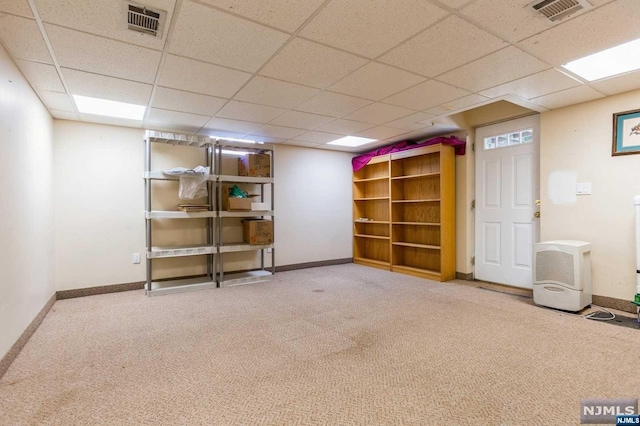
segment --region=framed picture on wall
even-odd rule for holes
[[[640,110],[634,110],[613,114],[613,135],[612,156],[620,155],[635,154],[640,154]]]

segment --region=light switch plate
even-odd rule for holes
[[[592,192],[592,186],[591,182],[585,182],[583,183],[577,183],[576,186],[576,194],[579,195],[590,195]]]

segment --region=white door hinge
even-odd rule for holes
[[[475,209],[475,200],[472,200],[471,203],[471,209]]]
[[[471,264],[474,265],[475,265],[475,256],[472,256],[471,260]]]

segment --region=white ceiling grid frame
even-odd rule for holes
[[[473,92],[477,92],[550,68],[550,66],[516,47],[510,46],[469,63],[437,77],[438,80]]]
[[[326,116],[296,111],[289,111],[269,123],[271,124],[288,127],[308,130],[312,130],[334,120],[334,117],[330,117]]]
[[[447,11],[434,4],[420,0],[395,0],[390,11],[388,0],[334,0],[321,11],[300,33],[301,37],[318,42],[369,58],[375,58],[391,48],[416,34],[448,14]]]
[[[65,91],[57,71],[54,65],[45,64],[31,61],[16,59],[15,61],[18,66],[29,82],[34,88],[44,90],[59,92],[63,93]]]
[[[326,0],[306,0],[302,1],[298,0],[194,0],[194,2],[202,4],[250,21],[293,34],[318,11]]]
[[[426,78],[413,73],[383,64],[375,62],[369,62],[369,63],[341,79],[330,87],[329,90],[349,95],[378,101],[393,94],[425,81]]]
[[[395,94],[385,99],[384,102],[391,104],[413,109],[419,111],[423,111],[434,106],[454,100],[472,94],[468,91],[457,87],[434,80],[430,80]]]
[[[61,67],[61,70],[65,77],[69,89],[72,94],[140,105],[148,105],[153,86],[149,84],[117,78]]]
[[[580,81],[556,69],[551,69],[526,76],[517,80],[512,81],[480,92],[481,95],[491,98],[495,98],[511,94],[512,95],[519,96],[525,99],[530,99],[582,85]]]
[[[162,36],[158,37],[149,36],[128,30],[127,26],[123,23],[127,4],[121,0],[66,0],[62,1],[42,0],[33,0],[42,22],[117,41],[159,51],[162,51],[169,28],[165,23]],[[131,0],[135,3],[140,3],[152,9],[166,11],[166,23],[171,22],[176,0]]]
[[[411,115],[415,114],[415,109],[409,109],[380,102],[376,102],[361,109],[351,113],[344,117],[347,119],[380,125],[386,122],[394,120]]]
[[[289,109],[293,108],[319,93],[319,89],[309,87],[265,77],[261,76],[255,76],[233,97],[236,100]]]
[[[169,48],[169,53],[253,73],[260,69],[264,63],[278,51],[289,38],[288,34],[254,23],[197,3],[187,1],[182,3],[182,7],[172,30],[172,38]]]
[[[518,43],[520,47],[554,66],[558,66],[571,61],[640,37],[640,26],[638,22],[640,18],[640,6],[637,0],[617,0],[573,18],[544,32],[531,37]]]
[[[169,88],[159,86],[156,89],[153,102],[150,106],[156,108],[202,115],[206,115],[210,117],[216,114],[226,103],[227,99]]]
[[[113,77],[146,83],[153,83],[156,74],[160,63],[161,55],[160,51],[121,41],[45,23],[44,27],[53,47],[54,53],[60,66],[98,74],[104,74]],[[101,52],[94,56],[93,52]]]
[[[434,25],[380,57],[379,61],[428,77],[433,77],[503,48],[509,45],[501,39],[455,15],[450,16]],[[449,55],[450,51],[455,51],[457,55]]]
[[[53,63],[50,47],[40,32],[36,30],[40,27],[37,18],[32,19],[1,13],[0,14],[0,40],[2,40],[5,47],[14,59],[22,59],[51,64]]]

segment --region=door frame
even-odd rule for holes
[[[478,165],[478,159],[476,146],[484,142],[476,140],[477,129],[488,127],[538,115],[537,133],[538,131],[538,143],[535,155],[537,156],[538,180],[538,200],[541,192],[540,169],[540,113],[533,111],[530,113],[516,116],[477,125],[472,128],[472,141],[473,163],[472,196],[473,204],[471,207],[471,222],[470,231],[471,235],[470,242],[470,248],[472,260],[472,272],[473,280],[479,280],[476,276],[477,255],[476,251],[477,243],[477,234],[476,230],[477,224],[477,195],[476,191],[479,168]],[[540,222],[538,219],[538,239],[540,234]],[[523,287],[511,286],[515,288],[521,288]]]

